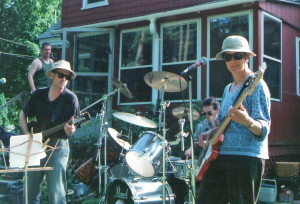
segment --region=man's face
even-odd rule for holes
[[[206,118],[209,122],[211,122],[215,121],[218,115],[219,109],[214,110],[212,105],[208,106],[203,106],[203,112],[201,113],[205,114]]]
[[[50,58],[51,52],[51,46],[44,46],[43,50],[42,48],[42,53],[43,57],[48,58]]]

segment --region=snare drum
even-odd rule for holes
[[[128,151],[125,156],[125,160],[128,165],[134,172],[143,177],[150,177],[154,176],[156,172],[159,168],[161,166],[163,155],[163,139],[159,134],[149,131],[147,131],[140,134],[139,139]]]

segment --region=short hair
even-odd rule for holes
[[[45,46],[50,46],[51,47],[50,43],[48,42],[44,42],[41,47],[41,49],[44,49]]]
[[[220,108],[220,104],[218,100],[214,97],[207,97],[209,98],[205,98],[203,101],[202,106],[213,106],[213,110],[214,108],[215,110],[219,108]]]

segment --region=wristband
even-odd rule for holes
[[[254,120],[253,120],[250,126],[246,127],[249,129],[254,127]]]

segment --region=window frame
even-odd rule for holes
[[[160,51],[159,62],[160,66],[159,67],[159,71],[162,71],[163,66],[170,65],[190,64],[187,66],[189,66],[199,59],[201,58],[201,48],[202,26],[201,28],[202,22],[202,18],[193,18],[195,19],[190,19],[186,20],[163,23],[160,26]],[[194,60],[190,60],[177,62],[173,62],[163,63],[163,40],[164,42],[163,35],[163,31],[164,27],[172,26],[177,25],[187,24],[189,23],[196,23],[197,27],[197,44],[196,59]],[[201,68],[196,70],[197,72],[197,78],[198,80],[196,81],[197,95],[196,97],[192,96],[192,101],[197,101],[201,100]],[[182,99],[180,100],[170,100],[175,103],[179,102],[182,103]]]
[[[299,80],[300,74],[300,58],[299,60],[300,56],[299,58],[300,52],[300,37],[296,37],[295,41],[296,45],[295,48],[296,46],[296,53],[295,51],[296,55],[296,85],[297,95],[300,96],[300,78]]]
[[[261,53],[261,60],[260,64],[264,64],[263,63],[264,58],[280,63],[280,75],[279,98],[272,98],[272,93],[271,96],[271,100],[274,101],[281,102],[282,100],[282,21],[278,18],[266,12],[262,11],[261,14],[261,49],[260,47]],[[273,57],[266,55],[265,56],[264,49],[264,22],[265,16],[266,16],[281,24],[280,25],[281,29],[280,30],[280,37],[281,44],[280,49],[281,47],[280,54],[280,59],[277,59]]]
[[[150,26],[142,26],[144,27],[140,27],[134,28],[121,30],[120,32],[119,57],[119,61],[118,78],[119,82],[121,78],[121,71],[126,70],[139,69],[146,68],[151,67],[151,71],[150,68],[149,68],[149,72],[154,71],[153,68],[153,61],[152,61],[150,65],[135,66],[127,67],[122,67],[122,50],[123,34],[135,31],[135,32],[146,29],[150,30],[149,27]],[[150,101],[136,102],[121,102],[120,99],[120,92],[118,92],[118,96],[117,103],[119,105],[145,105],[154,103],[152,102],[154,97],[153,95],[153,91],[152,89],[151,99]],[[154,45],[154,39],[152,34],[152,52],[153,54],[153,47],[154,49],[153,43]],[[153,59],[153,55],[152,54],[152,59]]]
[[[92,3],[88,3],[88,0],[82,0],[82,6],[81,10],[89,9],[99,7],[105,6],[109,5],[109,4],[108,0],[103,0],[100,2]]]
[[[213,19],[225,17],[232,17],[244,15],[248,15],[249,23],[248,21],[249,39],[249,46],[252,51],[253,49],[253,10],[247,10],[243,11],[235,12],[231,13],[227,13],[218,15],[208,16],[207,19],[207,64],[206,85],[206,93],[207,93],[206,97],[209,97],[210,95],[210,80],[209,82],[210,76],[210,62],[212,61],[216,61],[216,56],[211,57],[210,54],[211,49],[210,46],[210,20]],[[249,60],[249,66],[250,70],[253,70],[253,58],[252,56]],[[219,101],[220,100],[222,99],[222,95],[221,98],[217,97]]]

